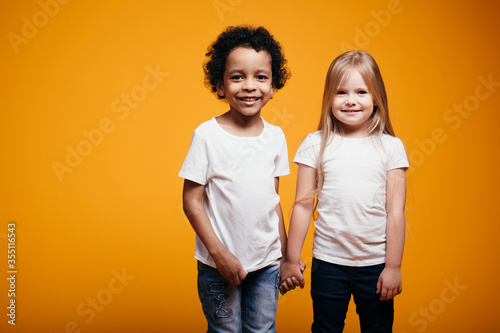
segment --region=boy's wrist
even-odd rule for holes
[[[218,260],[221,257],[225,256],[225,251],[227,251],[227,250],[222,244],[219,246],[217,246],[210,249],[207,249],[210,255],[214,261]]]

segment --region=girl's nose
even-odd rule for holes
[[[349,94],[347,97],[346,102],[346,104],[351,105],[355,104],[356,102],[354,96],[353,96]]]

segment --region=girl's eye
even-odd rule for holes
[[[364,90],[362,90],[357,93],[361,94],[367,94],[368,92]]]
[[[337,95],[344,95],[347,94],[343,91],[337,91]]]

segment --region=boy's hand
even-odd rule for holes
[[[229,250],[225,249],[222,253],[212,256],[216,265],[217,269],[222,276],[226,279],[233,285],[240,285],[243,280],[245,279],[247,274],[244,270],[240,262]]]
[[[386,267],[382,272],[378,280],[376,293],[380,293],[380,301],[387,300],[393,298],[398,295],[402,292],[402,279],[400,269],[396,268],[390,268]]]
[[[302,260],[299,264],[294,264],[286,261],[281,270],[280,275],[280,292],[283,296],[287,292],[295,289],[298,285],[301,288],[303,288],[305,284],[303,273],[306,267]]]

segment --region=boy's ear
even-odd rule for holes
[[[223,85],[221,81],[220,83],[218,83],[216,87],[217,89],[218,95],[222,97],[225,97],[225,90]]]

